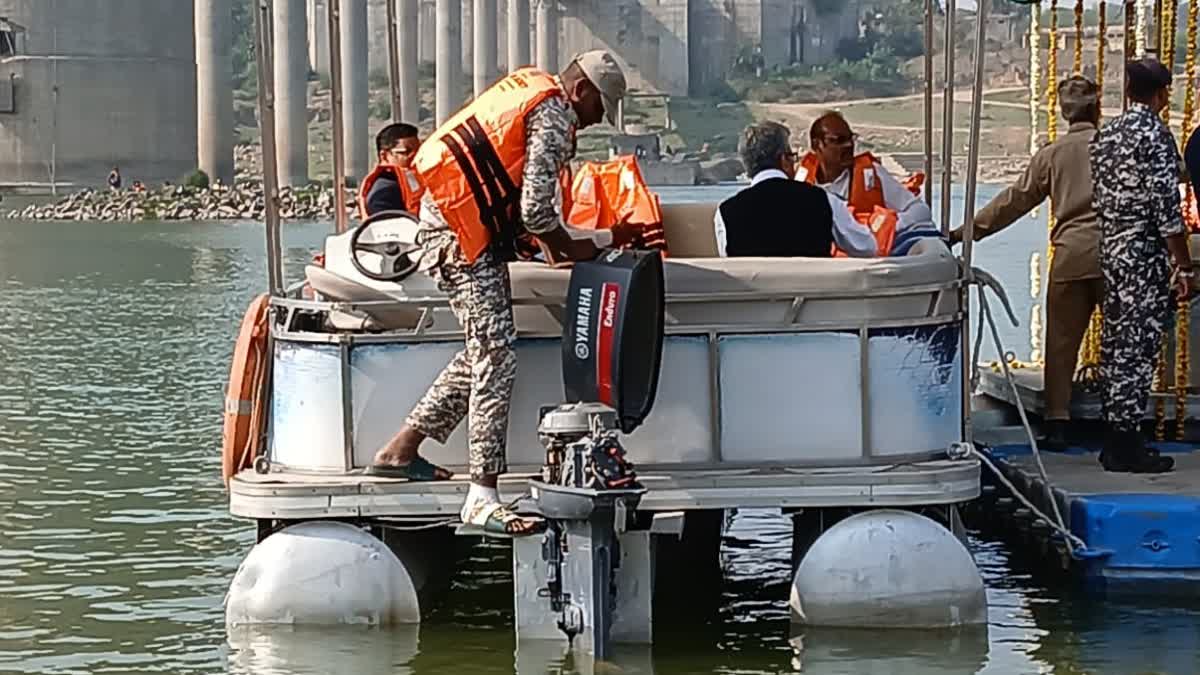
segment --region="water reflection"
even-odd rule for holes
[[[252,627],[240,626],[228,632],[227,672],[233,675],[270,675],[388,673],[407,675],[415,671],[410,666],[420,650],[420,629],[416,626],[397,626],[385,628],[345,627],[302,627],[274,626]]]
[[[985,625],[946,631],[925,630],[921,631],[893,630],[889,631],[817,628],[797,629],[789,641],[794,652],[793,667],[796,671],[821,675],[888,673],[892,675],[956,675],[979,672],[985,665],[989,651],[988,632]]]

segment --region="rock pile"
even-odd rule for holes
[[[34,205],[7,213],[8,218],[28,220],[121,221],[146,220],[232,220],[237,219],[260,220],[264,217],[265,203],[262,183],[258,181],[244,181],[230,187],[218,184],[206,189],[178,186],[169,186],[137,192],[129,190],[111,191],[84,190],[50,204]],[[280,192],[280,214],[283,219],[313,220],[334,218],[333,189],[311,185],[299,188],[285,187]]]

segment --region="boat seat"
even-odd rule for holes
[[[718,203],[673,203],[661,205],[664,233],[671,258],[717,258],[718,254],[714,225],[714,218]]]
[[[664,262],[665,291],[669,297],[665,317],[668,328],[739,325],[751,331],[756,327],[785,324],[905,321],[954,314],[959,308],[959,293],[941,290],[959,278],[959,265],[947,246],[937,238],[920,242],[908,256],[863,259],[847,258],[680,258],[673,255]],[[565,298],[570,270],[552,268],[536,263],[517,262],[510,265],[514,299]],[[514,312],[519,331],[549,333],[561,330],[561,306],[537,307],[516,305]]]
[[[905,257],[868,258],[717,258],[712,222],[716,204],[664,204],[663,211],[670,253],[663,266],[668,299],[666,314],[668,330],[684,333],[716,326],[748,331],[792,326],[915,321],[952,315],[959,310],[959,293],[945,291],[959,276],[959,264],[943,241],[933,238],[918,242]],[[553,335],[561,333],[564,301],[570,278],[570,269],[552,268],[537,262],[514,262],[510,267],[516,327],[521,334]],[[427,275],[416,273],[401,285],[354,279],[310,264],[305,271],[311,287],[324,297],[341,302],[402,301],[411,296],[432,297],[444,295]],[[331,310],[327,326],[340,331],[401,331],[415,328],[422,312],[416,305],[394,305]],[[434,310],[425,329],[437,333],[461,331],[457,321],[447,308]]]
[[[418,326],[422,312],[418,308],[397,304],[329,310],[327,319],[330,327],[339,331],[369,331],[412,330]],[[326,299],[337,302],[394,302],[402,298],[357,282],[316,265],[306,265],[305,277],[315,292]]]

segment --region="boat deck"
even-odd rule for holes
[[[1041,368],[1019,368],[1011,371],[1025,409],[1032,415],[1043,416],[1045,409],[1043,391],[1043,372]],[[1017,403],[1003,373],[994,372],[990,367],[985,366],[981,371],[978,393],[1013,406]],[[1071,418],[1078,420],[1101,420],[1101,396],[1097,393],[1082,391],[1077,387],[1071,403]],[[1168,419],[1174,419],[1175,393],[1152,393],[1145,420],[1154,420],[1155,401],[1165,399]],[[1193,392],[1188,398],[1185,417],[1189,420],[1200,419],[1200,395]]]
[[[737,508],[802,508],[864,506],[909,506],[963,503],[979,496],[980,463],[976,460],[945,460],[874,466],[823,468],[790,468],[782,466],[681,468],[639,467],[639,479],[648,490],[638,509],[646,511],[670,511]],[[352,518],[431,518],[457,515],[469,485],[465,475],[458,473],[452,481],[414,482],[352,474],[323,474],[276,472],[259,474],[247,469],[230,479],[230,511],[236,516],[259,519]],[[525,493],[528,480],[536,475],[536,467],[518,467],[500,479],[500,492],[504,499],[514,499]]]
[[[1065,453],[1041,453],[1055,500],[1073,532],[1088,545],[1084,555],[1072,560],[1063,555],[1066,548],[1016,500],[988,474],[982,498],[972,514],[1026,540],[1029,548],[1044,555],[1054,549],[1060,554],[1062,567],[1087,582],[1112,587],[1129,584],[1141,591],[1164,582],[1195,582],[1200,577],[1200,446],[1168,442],[1157,446],[1176,459],[1176,470],[1168,474],[1146,475],[1105,472],[1099,464],[1097,452],[1077,447]],[[1007,478],[1034,504],[1048,515],[1053,512],[1029,445],[1016,444],[995,446],[987,451]]]

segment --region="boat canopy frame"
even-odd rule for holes
[[[275,0],[256,0],[255,28],[259,110],[265,201],[265,224],[269,292],[276,307],[301,307],[287,297],[281,231],[279,180],[275,144],[273,73],[274,69],[272,10]],[[977,0],[974,53],[975,79],[973,85],[964,201],[963,244],[960,256],[960,277],[954,289],[960,294],[961,351],[964,364],[972,363],[971,350],[969,288],[975,283],[972,265],[974,221],[982,112],[984,50],[987,18],[992,0]],[[340,40],[341,0],[327,0],[331,66],[331,98],[334,150],[335,232],[346,231],[344,134]],[[940,197],[942,233],[948,232],[951,218],[954,146],[954,71],[956,40],[955,25],[956,0],[944,0],[944,54],[946,69],[943,85],[942,187]],[[933,167],[933,45],[935,0],[925,0],[925,164],[928,177]],[[970,405],[971,383],[968,368],[964,367],[961,378],[964,405],[962,411],[962,439],[968,443],[972,441]],[[389,62],[395,63],[398,57],[395,40],[388,40]],[[366,336],[339,338],[347,345],[353,340],[370,339]],[[926,199],[932,204],[931,181],[927,180]],[[400,98],[393,89],[399,84],[392,78],[394,106]]]

